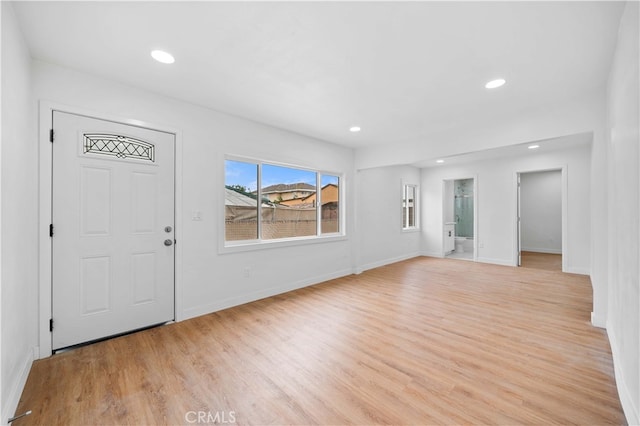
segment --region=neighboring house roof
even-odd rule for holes
[[[316,189],[315,186],[306,183],[302,183],[288,184],[281,184],[271,185],[266,187],[262,189],[262,194],[274,193],[278,193],[298,191],[310,191],[315,192]]]
[[[237,206],[256,207],[256,199],[255,195],[243,193],[243,192],[225,187],[225,206]],[[263,205],[270,202],[267,200],[263,199]]]
[[[337,193],[338,189],[337,185],[333,184],[327,184],[321,188],[322,205],[338,201],[338,197]],[[283,205],[295,206],[299,206],[311,204],[316,201],[316,191],[304,197],[295,199],[283,201],[279,203]],[[329,191],[330,189],[334,189],[335,194],[330,194]]]

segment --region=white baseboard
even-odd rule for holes
[[[504,266],[515,266],[511,260],[497,259],[481,257],[478,257],[476,260],[477,262],[484,263],[499,265]]]
[[[607,321],[607,332],[611,348],[615,375],[616,385],[623,410],[628,424],[631,425],[639,425],[640,423],[639,407],[635,405],[636,403],[633,398],[626,383],[624,375],[620,365],[621,363],[616,336],[610,323]]]
[[[605,330],[607,325],[606,322],[606,316],[601,315],[594,312],[591,312],[591,322],[593,326],[600,328],[605,328]]]
[[[353,270],[343,270],[280,286],[272,287],[254,292],[234,297],[229,298],[212,303],[189,308],[184,310],[182,318],[184,320],[204,315],[255,301],[302,288],[334,279],[353,274],[359,274],[367,270],[406,260],[420,256],[420,253],[412,253],[410,254],[369,263],[356,268]]]
[[[37,349],[33,348],[26,353],[18,376],[16,382],[10,385],[8,394],[5,400],[5,404],[2,408],[0,423],[2,425],[7,424],[7,420],[15,415],[15,412],[18,406],[21,395],[26,383],[34,358],[34,354]]]
[[[539,253],[552,254],[562,254],[562,250],[560,249],[546,248],[527,248],[523,247],[522,250],[523,251]]]
[[[392,258],[385,259],[378,261],[372,262],[362,265],[357,269],[356,273],[360,273],[375,268],[384,266],[402,261],[417,257],[419,257],[421,254],[417,252]]]
[[[353,271],[349,269],[335,272],[328,274],[287,284],[281,286],[273,287],[246,294],[225,299],[212,303],[194,307],[184,310],[182,318],[184,320],[208,314],[273,296],[295,290],[326,281],[353,274]]]
[[[589,275],[591,274],[589,269],[587,268],[573,267],[566,267],[563,271],[563,272],[568,273],[583,275]]]
[[[431,257],[440,258],[444,258],[443,253],[439,252],[433,252],[423,251],[421,254],[421,256]]]

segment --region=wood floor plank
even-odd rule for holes
[[[539,269],[553,271],[562,271],[562,255],[560,254],[541,253],[535,252],[521,251],[521,266],[525,268]]]
[[[32,410],[33,414],[15,421],[14,425],[157,424],[188,424],[199,411],[209,415],[210,423],[271,424],[625,424],[617,393],[610,351],[605,331],[590,326],[591,285],[587,277],[542,268],[512,268],[465,261],[420,257],[207,315],[90,345],[34,362],[17,412]]]

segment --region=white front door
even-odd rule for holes
[[[162,132],[73,114],[53,111],[54,141],[52,145],[53,166],[52,215],[52,296],[52,334],[54,350],[174,320],[174,135]]]

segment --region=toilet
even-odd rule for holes
[[[463,253],[464,251],[464,243],[466,240],[466,238],[464,237],[457,237],[456,235],[455,240],[455,252],[458,253]]]

